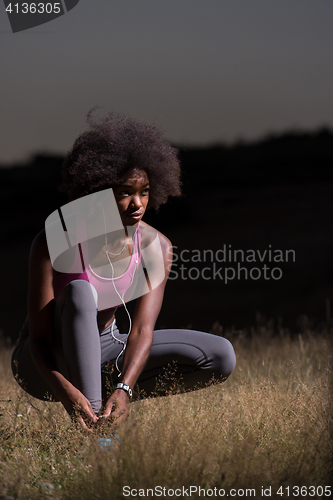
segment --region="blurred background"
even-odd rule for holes
[[[215,252],[225,247],[263,252],[269,249],[295,250],[295,261],[272,263],[265,261],[244,263],[246,268],[280,267],[281,279],[235,279],[226,283],[220,279],[203,279],[202,270],[207,266],[212,270],[214,262],[184,262],[183,280],[179,273],[180,259],[173,265],[178,277],[169,281],[157,327],[189,327],[209,331],[214,323],[238,329],[267,321],[297,329],[330,320],[330,304],[333,296],[332,235],[330,224],[333,213],[333,102],[333,33],[331,27],[333,4],[326,0],[316,4],[308,0],[274,2],[235,0],[231,2],[191,0],[157,2],[152,0],[106,2],[97,6],[87,0],[81,0],[74,9],[50,23],[13,35],[4,10],[0,12],[1,58],[0,172],[1,246],[0,330],[15,341],[26,314],[27,274],[29,248],[34,237],[43,227],[47,216],[66,201],[57,190],[63,158],[75,139],[85,128],[85,114],[95,105],[155,123],[164,130],[166,139],[179,149],[183,172],[184,197],[164,205],[158,214],[148,213],[145,220],[167,235],[175,247],[175,256],[188,249],[187,257],[208,250]],[[215,262],[216,267],[236,267],[236,263]]]

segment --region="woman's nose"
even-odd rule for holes
[[[130,205],[133,207],[138,208],[142,207],[140,206],[142,205],[140,196],[138,195],[139,196],[134,196],[132,197]]]

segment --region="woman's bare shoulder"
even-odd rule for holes
[[[33,240],[31,247],[31,255],[32,255],[36,254],[41,256],[42,255],[47,258],[49,258],[49,255],[47,241],[45,229],[42,229],[35,237]]]
[[[158,237],[163,253],[167,253],[169,254],[172,249],[172,244],[170,240],[162,233],[146,223],[140,220],[140,224],[142,243],[143,246],[147,246],[150,244]]]
[[[34,243],[39,244],[47,244],[46,236],[46,232],[44,227],[35,237],[33,241],[33,245]]]

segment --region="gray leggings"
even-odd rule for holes
[[[96,413],[100,410],[102,403],[102,386],[107,386],[106,368],[114,365],[123,345],[111,336],[111,325],[100,333],[98,327],[95,289],[86,281],[76,280],[66,286],[56,301],[54,311],[54,332],[53,347],[59,370],[87,397]],[[195,389],[198,385],[206,384],[212,379],[226,379],[234,369],[236,362],[235,354],[231,343],[225,338],[197,331],[176,329],[154,331],[154,337],[149,357],[138,381],[139,388],[150,396],[156,388],[156,381],[169,365],[176,363],[175,367],[177,375],[185,390]],[[42,377],[35,365],[30,353],[27,321],[22,330],[20,338],[12,356],[12,369],[17,381],[31,395],[39,399],[51,399],[56,400],[51,388]],[[114,324],[113,333],[116,338],[125,342],[127,335],[120,333]],[[114,368],[111,378],[116,381],[119,373]],[[122,355],[118,359],[118,364],[121,371]]]

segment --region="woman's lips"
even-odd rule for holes
[[[131,218],[138,219],[140,219],[142,217],[143,213],[141,212],[134,212],[132,213],[126,213],[127,216]]]

